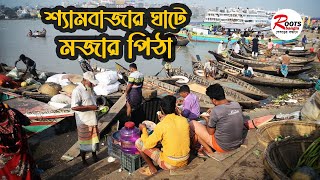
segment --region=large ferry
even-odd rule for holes
[[[214,22],[222,24],[265,24],[269,23],[271,18],[275,12],[263,10],[262,9],[236,8],[227,8],[221,9],[217,7],[215,10],[209,10],[206,15],[204,21],[205,22]]]

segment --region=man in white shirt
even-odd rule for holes
[[[217,52],[218,54],[222,54],[225,50],[224,45],[223,47],[224,41],[221,40],[219,45],[218,46]]]
[[[209,76],[213,77],[214,79],[215,77],[215,69],[217,68],[215,68],[213,60],[210,60],[204,64],[204,74],[206,78]]]
[[[86,152],[92,152],[93,158],[96,163],[98,160],[96,153],[99,147],[99,138],[98,123],[95,110],[99,109],[96,104],[96,100],[93,91],[93,87],[99,83],[95,80],[93,72],[88,71],[83,74],[83,79],[79,85],[73,90],[72,94],[71,103],[71,107],[75,112],[75,116],[78,134],[78,139],[80,146],[80,152],[82,159],[84,165],[88,165],[87,161],[85,160]]]
[[[240,41],[237,41],[236,44],[233,49],[234,53],[239,54],[240,54]]]

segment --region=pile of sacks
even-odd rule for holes
[[[119,77],[118,73],[115,71],[104,71],[106,72],[101,72],[96,74],[95,77],[99,82],[98,85],[93,88],[93,89],[97,96],[98,95],[106,96],[110,94],[118,91],[121,83],[118,81]]]
[[[52,87],[61,87],[59,88],[54,88],[58,90],[54,92],[52,91],[50,92],[52,97],[48,104],[56,108],[70,108],[71,106],[71,99],[72,91],[76,88],[78,83],[82,81],[82,76],[78,75],[68,74],[56,74],[47,78],[45,85],[46,83]]]
[[[49,105],[50,105],[57,108],[66,108],[71,107],[71,97],[73,89],[79,84],[77,83],[81,83],[82,77],[83,76],[68,74],[57,74],[50,77],[46,80],[46,83],[54,83],[61,86],[61,92],[59,89],[59,93],[54,94],[49,103]],[[118,81],[119,77],[117,72],[115,71],[104,71],[106,72],[101,72],[96,74],[95,77],[99,82],[93,89],[96,95],[101,96],[106,96],[119,90],[120,82]]]

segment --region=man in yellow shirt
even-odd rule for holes
[[[140,169],[140,173],[147,175],[151,175],[157,172],[156,168],[152,161],[152,160],[156,162],[161,168],[167,170],[171,169],[175,169],[187,165],[189,157],[190,145],[189,129],[189,125],[187,119],[181,116],[176,115],[175,113],[176,97],[168,95],[163,98],[160,103],[161,115],[159,115],[160,122],[155,126],[153,133],[149,136],[145,125],[141,124],[140,123],[139,127],[142,132],[141,138],[136,141],[136,146],[139,151],[141,156],[146,162],[148,166]],[[159,141],[162,145],[162,149],[155,148]]]

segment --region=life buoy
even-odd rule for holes
[[[171,78],[175,79],[179,79],[180,80],[176,81],[176,83],[181,84],[185,84],[189,82],[189,79],[187,77],[183,76],[172,76]]]
[[[205,70],[196,70],[194,73],[198,76],[204,77],[205,76],[204,71]]]

